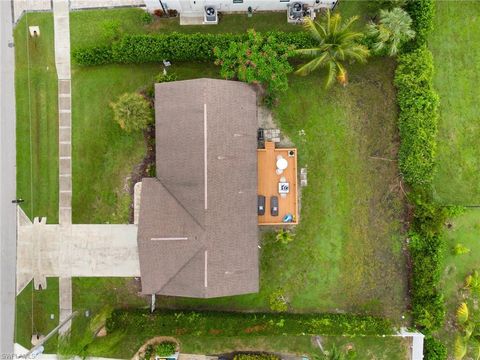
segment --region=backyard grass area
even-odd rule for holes
[[[404,205],[395,158],[398,144],[395,94],[392,84],[394,61],[373,59],[366,65],[352,67],[350,84],[344,88],[338,86],[324,90],[324,75],[320,72],[304,78],[291,75],[289,91],[281,97],[275,116],[282,129],[294,142],[298,148],[300,166],[308,168],[308,186],[302,190],[301,216],[294,241],[286,246],[276,242],[272,233],[263,237],[261,253],[261,289],[259,294],[207,300],[200,300],[160,297],[158,303],[168,307],[243,309],[268,309],[268,297],[279,288],[287,298],[292,311],[344,311],[382,315],[400,321],[406,306],[406,268],[402,246],[402,220],[404,216]]]
[[[57,80],[54,57],[53,15],[46,13],[32,13],[24,16],[17,25],[14,32],[16,69],[15,76],[17,123],[16,139],[17,159],[17,197],[25,200],[21,207],[31,219],[37,216],[46,216],[49,223],[58,223],[58,136],[57,103]],[[40,27],[40,38],[31,38],[28,34],[28,25],[36,25]]]
[[[446,242],[446,246],[444,262],[444,272],[441,285],[442,286],[447,308],[447,318],[445,327],[439,333],[443,340],[449,347],[451,353],[453,354],[453,346],[455,330],[455,315],[457,307],[462,300],[462,297],[459,290],[464,286],[465,277],[474,270],[480,271],[480,240],[478,236],[480,229],[480,209],[468,209],[465,213],[455,218],[451,222],[452,226],[445,231]],[[471,250],[468,254],[454,255],[452,251],[456,244],[460,244]]]
[[[208,300],[197,300],[162,297],[158,299],[159,306],[249,310],[266,310],[269,306],[269,295],[280,288],[288,300],[291,311],[348,311],[388,316],[399,322],[406,308],[406,278],[402,244],[404,206],[395,159],[398,142],[395,94],[392,82],[394,64],[391,60],[371,59],[369,64],[351,67],[351,83],[345,88],[337,86],[324,90],[324,71],[303,78],[291,75],[289,92],[282,96],[274,115],[285,134],[292,138],[299,150],[300,164],[309,168],[309,186],[303,190],[301,222],[294,242],[285,246],[276,243],[271,232],[263,237],[261,254],[261,292],[257,294]],[[75,222],[127,222],[130,199],[127,189],[128,177],[141,159],[145,150],[142,136],[124,134],[114,122],[108,104],[124,91],[134,91],[151,81],[162,68],[152,64],[135,66],[74,67],[73,79],[74,159],[74,182],[73,213]],[[181,79],[218,76],[218,69],[208,64],[174,64],[171,70]],[[72,46],[86,45],[86,39],[73,30],[90,22],[98,10],[72,13]],[[126,32],[148,32],[139,23],[141,16],[135,8],[124,13]],[[358,2],[343,2],[340,9],[346,17],[360,12],[364,21],[367,17]],[[102,26],[93,30],[89,37],[101,39]],[[203,31],[220,28],[204,26]],[[243,25],[228,31],[243,30]],[[305,135],[298,135],[304,129]]]
[[[429,40],[429,46],[433,53],[435,64],[435,86],[441,98],[437,159],[437,166],[438,170],[434,180],[436,196],[439,201],[446,204],[473,205],[480,204],[480,149],[479,145],[480,131],[480,124],[478,114],[478,104],[480,97],[480,90],[478,85],[480,80],[480,24],[478,17],[472,14],[480,14],[480,1],[437,1],[436,6],[435,30]]]
[[[47,289],[38,291],[33,289],[33,281],[28,284],[17,297],[16,312],[16,322],[15,341],[26,348],[32,348],[31,339],[32,334],[39,334],[46,335],[58,325],[59,313],[59,307],[58,303],[59,299],[58,286],[59,283],[58,278],[47,278]],[[57,338],[53,337],[49,341],[45,343],[45,351],[48,353],[55,353],[57,346]],[[53,315],[53,320],[50,316]]]

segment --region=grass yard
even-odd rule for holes
[[[349,311],[388,316],[399,322],[406,308],[406,279],[402,245],[404,206],[395,159],[398,144],[395,94],[392,82],[394,63],[388,60],[372,59],[368,65],[352,67],[351,82],[346,88],[336,86],[327,91],[323,88],[325,74],[320,72],[304,78],[291,75],[290,89],[282,98],[275,115],[283,130],[298,146],[301,165],[309,168],[309,185],[303,192],[301,223],[294,243],[285,246],[275,243],[271,234],[266,234],[262,244],[261,289],[259,294],[200,301],[175,298],[159,298],[159,306],[228,309],[269,309],[269,295],[280,288],[288,299],[291,311]],[[74,184],[73,213],[75,222],[127,222],[130,199],[127,192],[128,177],[134,167],[141,159],[145,150],[142,137],[123,134],[114,122],[108,104],[124,91],[134,91],[151,80],[162,69],[155,65],[127,66],[110,65],[102,67],[74,68],[73,78],[74,160]],[[102,27],[85,26],[92,32],[81,38],[73,29],[97,19],[102,10],[72,13],[72,47],[88,45],[88,41],[102,38]],[[173,70],[181,79],[218,76],[218,69],[204,64],[174,64]],[[125,32],[150,32],[139,24],[141,16],[136,9],[110,11],[114,20],[120,12],[125,20]],[[358,2],[345,2],[340,9],[347,17],[362,10]],[[228,30],[239,31],[244,28],[239,25]],[[300,137],[299,130],[304,130],[306,135]]]
[[[129,134],[123,131],[113,119],[113,113],[109,104],[124,92],[133,92],[148,84],[152,84],[155,76],[164,68],[156,64],[146,65],[113,65],[97,67],[74,68],[72,84],[73,130],[73,195],[72,199],[74,223],[128,223],[131,203],[129,180],[134,169],[142,160],[147,150],[142,133]],[[194,64],[190,66],[180,67],[173,66],[171,71],[176,72],[181,79],[203,76],[216,77],[218,72],[213,66]]]
[[[447,319],[445,327],[439,333],[443,340],[449,347],[450,352],[453,353],[453,345],[455,330],[455,311],[462,299],[462,297],[459,291],[463,286],[465,277],[474,270],[480,271],[480,259],[478,255],[480,252],[480,240],[478,235],[480,232],[480,209],[469,209],[463,214],[453,219],[451,227],[445,231],[447,247],[445,252],[444,267],[444,272],[442,282],[443,291],[446,302],[447,310]],[[469,254],[454,255],[452,250],[456,244],[461,244],[470,250]]]
[[[57,106],[57,80],[54,57],[53,15],[46,13],[32,13],[24,16],[17,25],[14,32],[16,69],[15,76],[17,123],[17,197],[25,200],[21,207],[31,219],[37,216],[46,216],[49,223],[58,223],[58,129]],[[37,38],[31,38],[28,34],[28,25],[39,25],[41,36]]]
[[[327,91],[323,88],[325,74],[320,72],[304,78],[291,76],[290,89],[282,98],[274,114],[284,133],[294,141],[299,150],[300,165],[309,167],[309,186],[303,189],[301,222],[294,242],[285,246],[275,242],[272,233],[266,233],[262,242],[261,273],[261,290],[259,294],[209,300],[157,298],[157,306],[250,310],[264,310],[269,308],[269,295],[280,288],[288,300],[291,311],[309,312],[344,311],[387,316],[399,323],[406,307],[406,278],[402,244],[404,206],[395,159],[398,144],[395,94],[392,82],[394,64],[391,60],[373,59],[368,64],[351,67],[350,84],[344,88],[336,86]],[[131,200],[128,190],[130,174],[143,157],[146,149],[142,134],[130,135],[123,133],[113,119],[109,104],[124,92],[135,91],[153,81],[154,76],[163,69],[160,65],[111,65],[99,67],[73,67],[73,219],[75,223],[128,223]],[[251,19],[240,16],[224,17],[222,26],[205,28],[178,28],[176,20],[158,21],[144,26],[140,9],[80,11],[71,13],[71,34],[72,48],[112,41],[108,21],[118,22],[122,32],[137,33],[178,30],[187,31],[242,31],[251,25],[247,21],[258,21],[257,30],[266,29],[267,21],[258,13]],[[139,285],[132,279],[74,279],[73,307],[81,313],[73,322],[72,339],[80,339],[94,319],[114,307],[144,307],[149,303],[137,294]],[[402,359],[405,350],[401,340],[331,338],[324,341],[342,346],[352,340],[360,354],[379,359]],[[201,77],[218,77],[218,68],[205,64],[174,64],[171,69],[181,79]],[[282,339],[258,339],[266,348],[308,353],[311,349],[310,339]],[[233,349],[238,344],[208,339],[190,339],[181,339],[189,351],[221,352]],[[98,355],[125,355],[117,339],[108,338],[92,345],[88,352]],[[347,17],[361,11],[360,2],[341,2],[340,10]],[[269,29],[287,27],[283,13],[270,15]],[[261,346],[241,342],[245,348]],[[24,318],[20,323],[25,327],[27,322]],[[138,341],[146,340],[137,334]],[[127,342],[125,346],[139,345]],[[363,14],[361,23],[368,18]],[[52,139],[44,134],[41,138]],[[46,18],[52,15],[39,14]]]
[[[74,223],[128,223],[131,200],[129,178],[136,165],[143,159],[146,149],[142,132],[129,134],[123,131],[113,119],[113,113],[109,104],[124,92],[133,92],[153,79],[154,75],[159,72],[159,67],[155,65],[126,67],[114,65],[110,66],[74,69],[72,76],[72,154],[73,159],[72,168],[73,191],[72,198],[72,215]]]
[[[268,232],[263,239],[261,260],[261,290],[259,294],[208,300],[197,300],[161,297],[158,301],[161,306],[180,307],[268,310],[268,297],[275,290],[282,289],[294,311],[332,311],[341,310],[384,315],[399,320],[405,309],[405,278],[401,236],[403,204],[399,191],[395,159],[397,138],[394,95],[391,79],[394,63],[376,59],[366,66],[352,69],[351,84],[345,88],[335,87],[328,92],[323,89],[323,74],[318,74],[303,78],[292,76],[290,90],[283,98],[276,114],[284,130],[298,144],[301,166],[308,165],[310,186],[304,189],[301,221],[295,242],[286,246],[279,245]],[[77,163],[74,168],[77,193],[74,197],[75,222],[114,221],[112,214],[119,208],[128,209],[124,204],[116,201],[116,191],[122,192],[126,202],[131,201],[124,189],[125,179],[144,151],[143,139],[123,134],[112,120],[108,104],[121,91],[110,83],[128,84],[130,91],[140,86],[139,77],[146,81],[159,71],[155,66],[112,66],[83,69],[74,74],[74,105],[76,116],[87,121],[80,127],[85,135],[74,140]],[[216,76],[216,68],[193,64],[182,64],[171,69],[183,79],[204,76]],[[82,93],[91,95],[98,91],[102,95],[91,101],[98,101],[96,106],[76,103],[75,99],[82,99]],[[96,178],[87,172],[86,168],[105,169]],[[104,148],[95,150],[88,148],[103,143]],[[311,100],[311,89],[315,89],[319,93]],[[132,152],[137,147],[138,159],[133,159]],[[300,129],[305,130],[306,136],[297,135]],[[115,136],[107,142],[105,134]],[[102,292],[94,292],[101,298]]]
[[[154,17],[152,23],[144,23],[145,10],[139,9],[127,9],[92,10],[72,12],[70,16],[71,24],[71,34],[72,50],[83,47],[108,43],[124,34],[160,33],[177,31],[185,33],[206,32],[210,33],[243,32],[252,27],[259,31],[269,31],[273,30],[288,31],[301,31],[301,27],[287,23],[285,13],[258,13],[249,19],[246,14],[223,15],[218,25],[214,26],[180,26],[178,17],[169,19]]]
[[[263,351],[294,355],[320,356],[321,352],[318,347],[310,336],[259,336],[251,337],[247,336],[229,337],[208,337],[178,336],[182,352],[215,355],[229,353],[233,351]],[[376,337],[321,337],[322,344],[327,351],[334,346],[343,351],[350,348],[354,348],[358,359],[397,360],[408,359],[409,341],[396,337],[388,337],[384,338]],[[99,356],[114,356],[120,358],[124,358],[132,356],[144,342],[149,339],[141,336],[130,336],[119,333],[95,341],[89,347],[90,353]]]
[[[26,348],[32,348],[31,339],[32,334],[39,334],[46,335],[58,325],[59,317],[59,295],[58,291],[59,287],[59,283],[58,278],[47,278],[47,289],[39,291],[33,289],[33,281],[28,284],[17,297],[16,312],[16,322],[15,341]],[[45,353],[55,353],[57,348],[57,338],[55,336],[45,343]]]
[[[180,26],[178,17],[170,19],[154,17],[151,23],[145,22],[145,11],[137,8],[121,8],[119,9],[105,9],[81,11],[75,11],[70,13],[71,46],[73,50],[83,47],[106,44],[125,34],[139,34],[172,32],[193,33],[197,32],[220,33],[230,32],[234,33],[243,32],[253,27],[258,31],[301,31],[303,27],[287,23],[285,12],[257,12],[249,19],[246,14],[222,14],[218,25],[212,26],[193,25],[189,26]],[[338,5],[337,9],[345,19],[360,14],[362,15],[357,23],[359,27],[370,20],[364,4],[354,0],[342,0]]]
[[[355,66],[351,72],[351,83],[345,88],[336,86],[327,91],[323,88],[324,74],[317,73],[304,78],[291,75],[290,88],[282,98],[274,114],[283,130],[296,144],[299,150],[300,166],[307,166],[309,186],[302,190],[301,222],[296,231],[296,239],[286,246],[275,242],[273,235],[268,234],[263,238],[261,254],[261,290],[259,294],[207,300],[197,300],[161,297],[159,301],[163,306],[176,307],[242,309],[268,309],[269,294],[280,288],[288,300],[292,311],[335,311],[339,310],[388,316],[399,321],[405,312],[406,302],[406,268],[402,247],[402,235],[404,208],[395,158],[398,144],[395,97],[392,81],[394,63],[386,60],[372,60],[365,66]],[[299,135],[302,129],[306,135]]]
[[[429,45],[434,55],[435,67],[435,86],[441,98],[437,162],[438,170],[434,180],[436,196],[439,201],[446,204],[473,205],[480,204],[480,125],[478,113],[478,105],[480,98],[480,90],[478,85],[480,81],[480,23],[478,15],[480,11],[480,1],[437,1],[436,10],[435,30],[430,38]]]

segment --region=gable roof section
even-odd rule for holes
[[[156,140],[156,164],[157,178],[143,179],[139,223],[138,240],[143,293],[195,297],[212,297],[258,292],[258,236],[256,206],[257,187],[256,131],[257,127],[255,91],[245,84],[231,81],[208,79],[199,79],[155,84]]]

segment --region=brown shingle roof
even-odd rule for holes
[[[157,178],[143,179],[139,223],[138,240],[143,293],[195,297],[215,297],[257,292],[259,284],[258,263],[258,236],[256,206],[257,199],[256,114],[256,94],[248,85],[238,82],[209,79],[199,79],[155,84],[156,145],[156,164]]]

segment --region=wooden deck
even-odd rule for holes
[[[297,150],[293,148],[275,148],[274,142],[265,142],[265,149],[257,149],[258,161],[258,195],[262,195],[266,197],[265,211],[265,215],[258,216],[259,225],[291,225],[298,224],[298,207],[297,174]],[[281,175],[277,175],[276,170],[276,162],[279,155],[288,161],[288,165]],[[270,196],[277,196],[279,204],[278,216],[272,216],[270,210]],[[279,182],[282,177],[285,177],[286,182],[289,183],[289,193],[282,197],[279,193]],[[293,214],[293,222],[285,223],[282,222],[283,217],[288,214]]]

